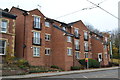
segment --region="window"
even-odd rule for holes
[[[70,55],[72,55],[72,48],[68,48],[67,50],[67,54]]]
[[[50,27],[50,23],[49,22],[45,22],[45,26],[48,27]]]
[[[40,32],[33,32],[33,43],[36,44],[40,44]]]
[[[6,40],[0,40],[0,55],[5,55],[6,51]]]
[[[45,34],[45,39],[46,41],[50,41],[50,39],[51,35],[49,34]]]
[[[84,39],[87,40],[88,40],[88,33],[86,32],[84,32]]]
[[[102,60],[102,53],[98,53],[98,61],[101,62]]]
[[[107,42],[107,37],[105,37],[105,42]]]
[[[40,56],[40,47],[33,47],[33,56]]]
[[[77,37],[78,39],[79,35],[79,29],[77,28],[74,29],[75,37]]]
[[[75,49],[78,50],[80,49],[79,44],[79,40],[75,40]]]
[[[2,20],[1,31],[2,32],[6,33],[7,31],[7,27],[8,23],[7,20]]]
[[[71,36],[67,36],[67,42],[72,42],[72,40]]]
[[[50,48],[46,48],[45,51],[45,55],[50,55],[50,50],[51,52]]]
[[[85,58],[88,58],[88,53],[85,53]]]
[[[104,49],[108,48],[106,47],[108,46],[104,45]]]
[[[85,42],[84,45],[84,50],[87,51],[88,51],[88,42]]]
[[[76,59],[80,59],[80,55],[79,52],[75,52],[76,54]]]
[[[105,53],[105,58],[107,58],[107,53]]]
[[[66,31],[66,27],[61,28],[65,31]]]
[[[34,19],[34,28],[39,29],[40,29],[40,17],[35,16]]]

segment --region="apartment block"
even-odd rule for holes
[[[93,32],[91,32],[91,44],[92,48],[93,58],[94,59],[98,60],[100,62],[101,66],[107,66],[109,64],[110,58],[110,54],[108,48],[109,50],[109,45],[108,41],[109,35],[107,35],[100,33],[102,34],[97,34]]]
[[[2,10],[1,8],[0,10],[0,25],[1,23],[0,28],[0,57],[3,58],[7,57],[8,56],[14,56],[14,50],[15,46],[14,48],[15,42],[15,24],[16,18],[17,16],[8,12],[8,9]]]
[[[63,22],[58,21],[53,19],[48,18],[41,13],[38,9],[36,9],[29,11],[24,10],[19,8],[13,7],[12,8],[10,12],[16,15],[17,15],[16,22],[16,27],[15,32],[16,36],[15,40],[16,40],[15,48],[15,52],[16,52],[15,56],[26,59],[31,65],[38,66],[48,66],[55,65],[65,70],[70,70],[71,66],[78,66],[80,65],[78,61],[81,59],[90,58],[92,58],[98,60],[98,56],[97,56],[92,53],[105,53],[106,55],[106,48],[105,50],[102,43],[98,41],[99,44],[95,44],[97,43],[96,40],[95,41],[91,32],[84,24],[81,20],[77,21],[67,24]],[[108,59],[105,59],[103,64],[107,64],[107,62],[105,62]],[[100,39],[103,41],[104,38]],[[96,47],[100,47],[100,49],[98,48]],[[98,50],[99,52],[96,51]],[[101,48],[100,46],[101,44]]]

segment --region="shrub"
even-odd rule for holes
[[[113,56],[113,58],[118,59],[120,58],[120,57],[118,53],[114,53]]]
[[[19,65],[29,66],[29,64],[27,60],[23,59],[19,59],[17,62],[19,67]]]
[[[100,67],[100,63],[96,60],[92,59],[88,59],[88,62],[89,68],[99,68]],[[79,59],[79,63],[82,65],[86,66],[86,64],[85,59],[81,59],[80,61]]]
[[[118,63],[110,62],[109,63],[109,67],[115,66],[119,66],[119,64]]]
[[[71,70],[80,70],[80,66],[71,66]]]
[[[59,67],[55,65],[52,65],[51,68],[54,68],[59,69]]]

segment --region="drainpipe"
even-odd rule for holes
[[[75,66],[75,49],[74,46],[75,48],[74,43],[74,36],[72,36],[72,47],[73,59],[73,66]],[[72,33],[72,27],[71,28],[70,32],[71,31],[70,33]]]
[[[23,39],[23,53],[22,57],[25,58],[25,54],[24,53],[26,45],[25,44],[25,38],[26,34],[25,36],[26,27],[25,29],[26,25],[26,16],[29,14],[26,12],[23,13],[24,19],[24,26]]]

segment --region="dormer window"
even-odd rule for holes
[[[50,23],[49,22],[45,22],[45,26],[48,27],[50,27]]]
[[[65,31],[66,31],[66,27],[61,28]]]
[[[72,40],[71,36],[67,36],[67,42],[72,42]]]

